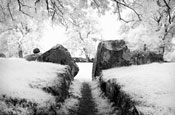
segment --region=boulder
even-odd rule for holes
[[[79,70],[78,66],[77,65],[72,58],[69,52],[66,48],[59,44],[57,45],[44,53],[43,54],[39,56],[37,60],[39,61],[48,62],[56,63],[64,65],[69,65],[71,69],[69,70],[71,70],[71,74],[74,76],[76,76]]]
[[[40,52],[39,48],[35,48],[33,51],[34,54],[40,53]]]
[[[24,58],[29,61],[36,61],[37,59],[41,54],[39,48],[35,48],[33,51],[33,54],[29,55],[28,55],[25,57]]]
[[[1,58],[5,58],[6,57],[5,54],[1,53],[0,52],[0,56]]]
[[[27,61],[36,61],[37,59],[41,54],[33,54],[29,55],[26,55],[28,56],[24,57]]]
[[[104,41],[99,43],[97,50],[96,56],[93,63],[92,77],[94,80],[96,76],[100,76],[102,70],[111,68],[116,67],[126,66],[130,65],[131,54],[130,51],[127,46],[124,40],[107,40],[109,41]]]

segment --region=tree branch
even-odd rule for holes
[[[169,20],[168,20],[171,25],[171,16],[170,12],[171,8],[170,7],[166,1],[167,0],[163,0],[167,8],[167,12],[168,14]]]
[[[93,1],[97,7],[98,8],[101,6],[96,2],[98,1],[94,0]]]
[[[123,3],[126,4],[125,0],[122,0]]]
[[[166,38],[166,37],[175,26],[175,24],[172,25],[168,28],[169,27],[165,26],[165,33],[162,39],[163,40],[167,39]]]
[[[159,25],[161,20],[163,16],[163,14],[159,11],[157,11],[159,15],[160,16],[155,16],[154,14],[153,18],[157,23]]]
[[[88,38],[91,33],[91,31],[88,32],[86,37]]]
[[[63,9],[64,7],[60,0],[57,0],[59,4]]]
[[[85,42],[81,34],[81,32],[78,32],[80,39],[84,42]]]
[[[1,5],[0,3],[0,7],[2,11],[2,13],[4,17],[3,17],[5,21],[5,14],[4,9]]]
[[[56,12],[55,10],[52,16],[52,21],[53,21],[55,17]]]
[[[56,10],[57,7],[57,9],[61,14],[62,16],[63,14],[63,13],[60,8],[56,5],[56,3],[51,0],[51,4],[52,3],[54,9]]]
[[[118,14],[119,20],[124,21],[122,22],[128,23],[133,21],[135,20],[132,20],[128,21],[122,18],[120,11],[120,9],[118,1],[116,1],[116,3]]]
[[[28,16],[31,18],[34,18],[32,16],[24,12],[22,9],[23,4],[22,4],[20,0],[17,0],[19,9],[19,11]]]
[[[171,25],[172,21],[171,12],[171,7],[169,5],[171,1],[171,0],[168,1],[168,2],[165,0],[163,0],[163,1],[165,5],[161,5],[161,4],[160,0],[157,0],[157,5],[160,7],[166,7],[165,13],[166,12],[168,16],[168,21]]]
[[[10,16],[12,20],[13,22],[14,20],[13,15],[12,15],[10,7],[11,0],[10,1],[7,5],[7,6]]]
[[[37,0],[35,2],[35,7],[37,4],[38,3],[40,2],[40,0]]]
[[[140,22],[141,20],[140,14],[136,11],[136,10],[124,3],[120,2],[117,0],[113,0],[116,4],[119,4],[124,6],[132,10],[137,16],[139,20]],[[120,5],[118,5],[118,6],[119,6]]]
[[[49,1],[47,0],[45,0],[46,6],[47,12],[48,10],[48,16],[50,11],[49,5]]]
[[[40,1],[41,0],[36,0],[35,3],[35,14],[37,11],[37,5]]]
[[[96,0],[92,0],[96,7],[98,11],[100,11],[99,7],[101,6],[98,4]]]
[[[167,2],[165,1],[167,0],[163,0],[165,4],[168,8],[169,9],[171,9]]]

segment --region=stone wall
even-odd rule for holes
[[[21,59],[12,59],[0,58],[0,64],[1,62],[0,71],[0,85],[1,83],[0,92],[0,114],[7,115],[42,115],[44,114],[55,115],[57,110],[59,110],[61,104],[69,95],[69,88],[74,76],[71,73],[70,67],[67,65],[54,64],[50,63],[36,62],[29,62],[25,60]]]
[[[105,96],[108,97],[109,100],[113,103],[114,103],[115,109],[116,107],[118,111],[118,115],[143,115],[142,113],[138,111],[134,104],[134,103],[130,97],[125,93],[121,90],[121,86],[116,83],[115,80],[111,80],[105,81],[101,79],[100,78],[99,84],[100,82],[100,87]]]

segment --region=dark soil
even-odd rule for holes
[[[88,83],[84,82],[82,85],[81,94],[82,92],[82,98],[80,100],[79,108],[77,112],[77,115],[97,115],[97,111],[95,107],[95,104],[93,100],[90,87]]]

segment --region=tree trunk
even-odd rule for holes
[[[19,58],[23,58],[23,52],[21,44],[18,44],[18,54]]]
[[[83,48],[83,50],[85,54],[87,60],[89,63],[90,59],[88,53],[86,49],[87,48]]]

